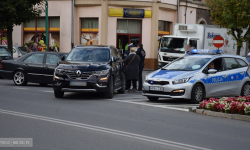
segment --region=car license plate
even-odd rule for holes
[[[154,91],[163,91],[163,87],[149,87],[149,90]]]
[[[86,86],[88,84],[85,82],[77,82],[71,81],[70,84],[70,86]]]

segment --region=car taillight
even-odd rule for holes
[[[0,60],[0,64],[2,61],[3,60]]]
[[[18,58],[20,57],[22,56],[18,56]]]
[[[3,69],[3,66],[2,63],[0,68]]]

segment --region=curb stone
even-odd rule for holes
[[[231,114],[216,112],[203,109],[196,109],[195,113],[200,114],[211,116],[218,117],[226,118],[231,119],[246,121],[250,122],[250,116],[244,115],[235,114]]]

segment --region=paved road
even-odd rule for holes
[[[29,84],[23,87],[15,86],[12,81],[0,79],[0,138],[33,138],[33,149],[38,150],[48,149],[59,150],[78,149],[111,150],[128,150],[176,149],[248,149],[250,138],[249,133],[250,127],[248,122],[200,115],[186,111],[189,106],[195,107],[184,101],[164,99],[157,103],[153,103],[148,101],[138,93],[134,94],[129,93],[121,95],[116,94],[113,100],[103,99],[102,95],[94,93],[67,93],[63,99],[55,99],[53,93],[51,86],[46,87],[42,87],[37,84]],[[9,148],[0,148],[9,150]]]

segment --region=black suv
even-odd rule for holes
[[[122,70],[122,59],[117,49],[113,46],[87,46],[81,45],[83,46],[78,46],[73,49],[69,54],[66,59],[59,63],[59,65],[55,68],[54,75],[53,84],[54,94],[56,98],[60,98],[64,96],[64,92],[81,92],[86,91],[99,92],[104,93],[106,98],[113,98],[113,93],[116,89],[118,93],[125,94],[125,76]]]

